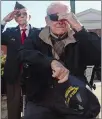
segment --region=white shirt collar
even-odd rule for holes
[[[29,32],[30,27],[29,24],[27,24],[26,28]],[[22,27],[20,27],[20,30],[22,30]]]
[[[28,36],[30,28],[30,25],[28,23],[26,27],[27,31],[26,29],[26,35]],[[22,34],[22,27],[20,27],[20,30]]]

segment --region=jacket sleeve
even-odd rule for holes
[[[8,28],[4,31],[3,31],[5,26],[3,25],[1,25],[1,45],[8,45],[9,39],[10,29]]]
[[[74,34],[75,39],[78,41],[80,53],[81,53],[81,59],[83,62],[84,63],[87,65],[100,65],[101,63],[101,39],[97,34],[92,32],[88,32],[87,30],[83,28],[82,30]]]
[[[35,41],[37,40],[34,38],[34,34],[33,36],[27,39],[26,40],[23,46],[21,46],[21,48],[19,50],[18,61],[19,59],[20,63],[25,63],[26,62],[32,65],[36,68],[42,69],[46,69],[51,68],[51,61],[54,59],[51,57],[49,57],[41,53],[39,49],[37,47]]]

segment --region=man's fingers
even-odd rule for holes
[[[63,77],[65,69],[64,71],[64,68],[60,67],[57,68],[58,74],[57,72],[57,77],[59,80],[59,77]]]
[[[56,67],[54,74],[55,77],[58,77],[60,75],[61,71],[61,67]]]
[[[3,20],[6,22],[8,22],[12,20],[15,16],[13,16],[17,14],[16,13],[20,10],[15,10],[13,11],[6,16]]]
[[[69,75],[69,72],[68,69],[65,68],[61,63],[55,60],[53,60],[51,64],[51,68],[52,68],[52,77],[53,77],[59,80],[62,80],[61,82],[63,82],[64,80],[67,80],[68,77],[67,78],[65,78],[66,77],[66,75],[68,76]],[[59,81],[60,82],[60,81]]]
[[[11,16],[14,16],[17,12],[18,11],[13,11],[11,14]]]
[[[67,21],[69,17],[70,13],[61,13],[57,15],[59,16],[58,20],[66,19],[65,20]]]
[[[20,10],[13,10],[15,11],[11,12],[10,16],[13,17],[15,14],[16,16],[16,13]]]
[[[63,79],[67,73],[66,71],[67,70],[63,68],[63,70],[62,68],[59,76],[58,74],[58,79]]]
[[[13,11],[8,15],[12,15],[16,13],[18,11],[13,10],[15,11]]]
[[[68,73],[63,79],[58,80],[58,83],[63,83],[67,81],[68,79],[68,75],[69,77]]]
[[[55,71],[53,69],[52,73],[52,77],[55,77]]]
[[[57,78],[60,72],[59,71],[59,70],[55,71],[54,71],[52,75],[52,76]]]

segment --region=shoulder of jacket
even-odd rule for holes
[[[42,31],[43,28],[35,28],[35,32],[34,30],[35,34],[39,35],[38,34]]]
[[[6,30],[10,30],[11,31],[17,29],[14,27],[9,27],[7,28],[6,29]]]
[[[39,34],[43,28],[34,28],[33,32],[30,34],[29,38],[34,38],[34,37],[38,38],[39,36]]]
[[[94,35],[97,35],[97,33],[90,31],[88,32],[92,34]]]

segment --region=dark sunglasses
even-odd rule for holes
[[[54,21],[58,21],[58,17],[60,17],[56,14],[58,13],[55,14],[51,14],[47,16],[51,19],[50,20]]]
[[[28,14],[26,12],[20,13],[19,11],[16,15],[16,17],[20,17],[21,15],[26,16]]]

